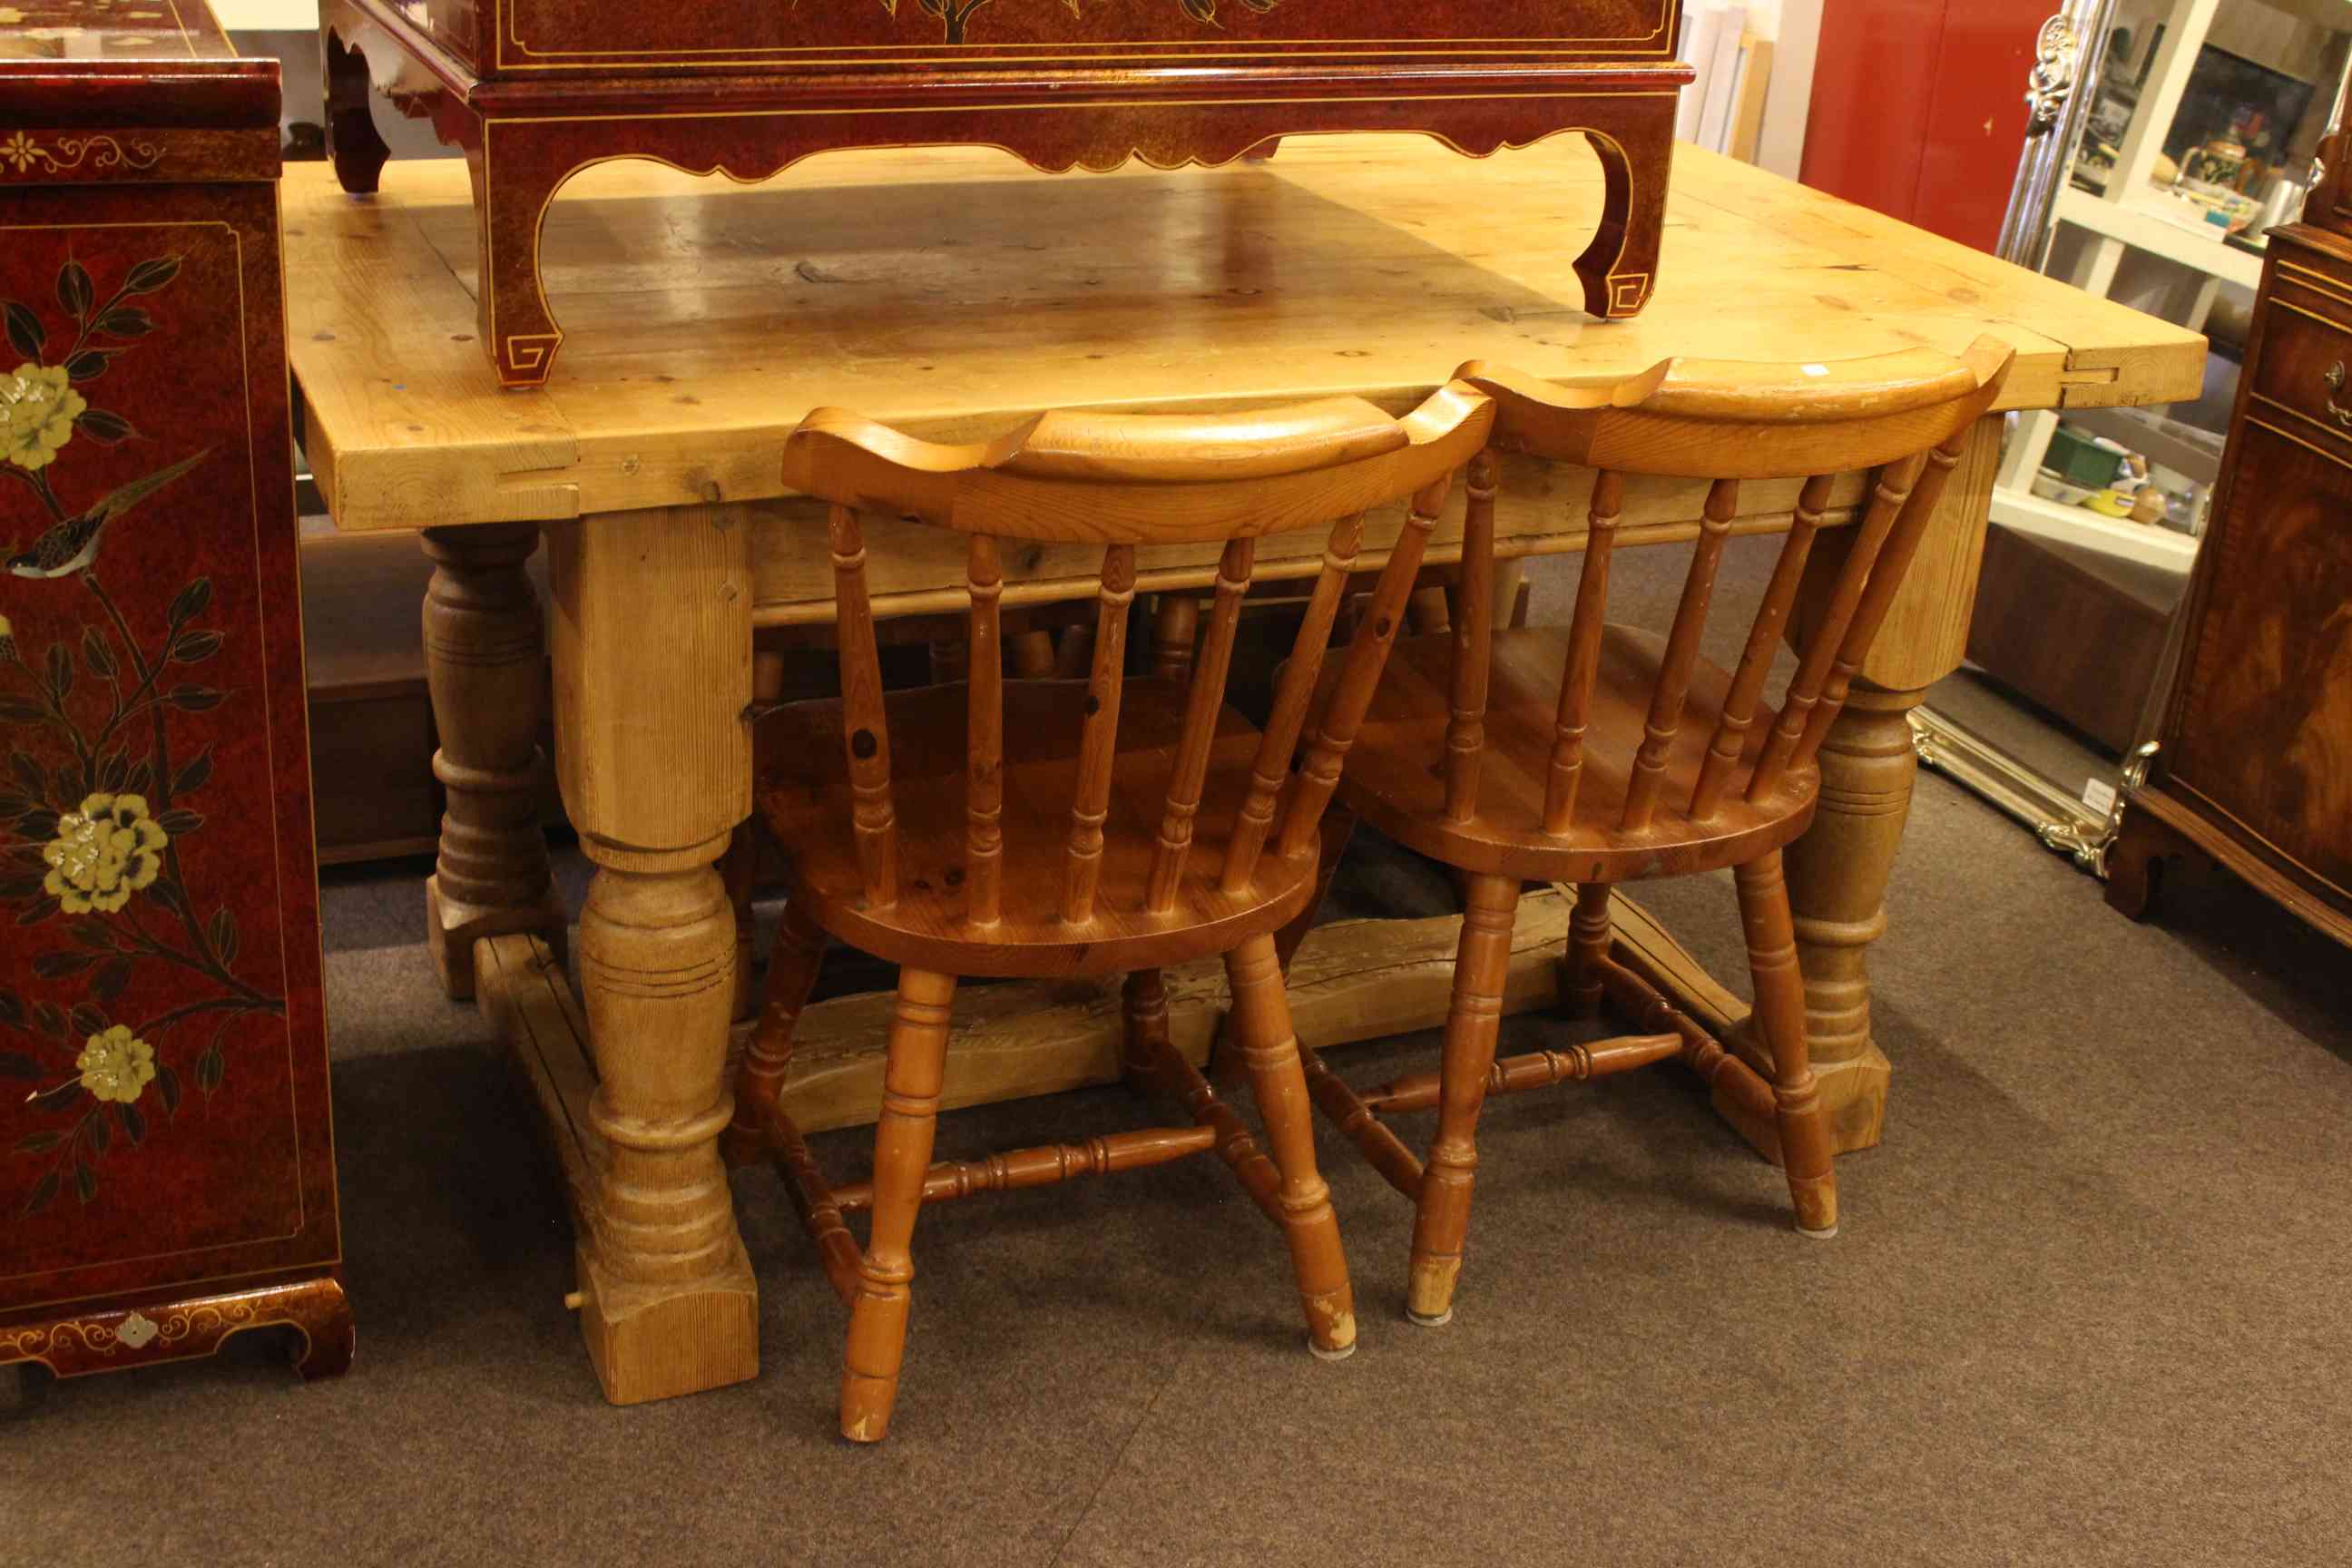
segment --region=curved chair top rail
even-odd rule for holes
[[[1048,412],[993,441],[961,445],[933,443],[846,411],[826,407],[811,413],[787,439],[782,458],[784,485],[839,506],[915,518],[968,533],[1040,541],[1142,544],[1254,538],[1330,523],[1412,493],[1460,468],[1487,442],[1495,405],[1478,390],[1454,382],[1399,419],[1354,396],[1232,415]]]
[[[1495,399],[1496,446],[1619,473],[1738,479],[1799,478],[1877,467],[1938,447],[1989,409],[2015,352],[1990,335],[1979,337],[1958,358],[1925,348],[1837,363],[1762,363],[1675,357],[1635,376],[1575,384],[1552,383],[1475,361],[1457,371],[1457,379]]]

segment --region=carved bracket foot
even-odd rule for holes
[[[355,44],[331,19],[320,29],[321,59],[325,93],[327,155],[344,191],[356,195],[375,193],[390,152],[373,119],[369,67]]]
[[[213,1355],[236,1333],[286,1327],[296,1333],[292,1363],[305,1381],[341,1375],[353,1360],[355,1332],[351,1308],[340,1277],[331,1275],[217,1293],[92,1310],[63,1318],[20,1320],[0,1325],[0,1364],[37,1361],[62,1378]]]

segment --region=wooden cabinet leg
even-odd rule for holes
[[[311,1283],[300,1295],[299,1308],[289,1313],[299,1333],[299,1352],[294,1358],[295,1368],[305,1383],[342,1376],[350,1369],[355,1354],[356,1332],[352,1309],[341,1279],[331,1275]]]
[[[1856,683],[1821,751],[1822,800],[1812,826],[1785,850],[1786,875],[1805,994],[1805,1026],[1812,1068],[1838,1152],[1876,1146],[1882,1132],[1891,1068],[1871,1036],[1868,951],[1885,930],[1884,899],[1906,827],[1917,764],[1906,715],[1924,698],[1924,691],[1887,691]],[[1769,1080],[1774,1077],[1769,1053],[1751,1035],[1740,1052]]]
[[[757,1289],[736,1226],[718,1141],[734,1114],[725,1074],[737,967],[735,911],[716,865],[750,810],[752,676],[749,531],[740,508],[689,506],[550,524],[558,774],[567,809],[598,872],[582,913],[579,969],[597,1079],[587,1119],[598,1140],[580,1199],[581,1322],[607,1399],[622,1404],[683,1394],[757,1375]]]
[[[373,120],[371,73],[364,57],[337,24],[351,24],[352,14],[341,5],[330,7],[320,37],[325,99],[325,134],[328,157],[342,188],[352,194],[372,194],[378,189],[381,171],[390,153]]]
[[[540,278],[540,247],[543,216],[556,191],[578,164],[568,126],[543,127],[528,121],[468,121],[457,131],[472,174],[478,249],[478,318],[480,341],[505,388],[534,388],[546,383],[564,335],[550,311]],[[470,110],[457,109],[452,114],[470,117]]]
[[[1572,264],[1585,292],[1585,310],[1598,318],[1622,318],[1638,314],[1650,298],[1657,268],[1673,146],[1674,98],[1670,95],[1659,100],[1656,111],[1627,120],[1612,136],[1588,130],[1586,135],[1599,158],[1604,176],[1604,207],[1594,238]]]
[[[2105,899],[2110,907],[2134,920],[2144,920],[2154,912],[2160,899],[2168,859],[2191,852],[2193,847],[2177,831],[2145,810],[2126,803],[2116,839],[2107,849]]]
[[[446,795],[436,873],[427,882],[427,944],[447,994],[462,1000],[474,995],[473,943],[482,937],[521,932],[539,934],[561,959],[565,944],[566,917],[553,887],[538,805],[547,763],[538,745],[545,679],[542,614],[536,592],[522,565],[540,541],[535,523],[425,530],[423,546],[436,564],[423,610],[423,639],[432,705],[441,744],[432,766]]]

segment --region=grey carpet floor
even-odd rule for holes
[[[1338,1365],[1306,1354],[1277,1237],[1210,1163],[942,1209],[925,1219],[905,1391],[887,1445],[854,1450],[833,1436],[842,1320],[772,1175],[739,1174],[737,1202],[761,1286],[763,1375],[746,1386],[625,1411],[603,1405],[562,1297],[572,1281],[563,1205],[473,1011],[438,1000],[421,945],[419,868],[333,880],[326,898],[339,1163],[360,1359],[345,1381],[300,1387],[257,1337],[214,1362],[0,1391],[0,1563],[533,1563],[1537,1564],[2338,1564],[2352,1560],[2346,1394],[2352,1374],[2352,1000],[2345,955],[2223,880],[2184,888],[2166,924],[2135,926],[2104,908],[2098,887],[1948,783],[1924,774],[1875,967],[1878,1037],[1896,1068],[1886,1144],[1841,1163],[1844,1232],[1822,1246],[1788,1229],[1785,1189],[1672,1069],[1495,1104],[1485,1120],[1474,1248],[1453,1325],[1420,1331],[1401,1316],[1409,1212],[1335,1140],[1323,1142],[1359,1292],[1362,1348]],[[1140,1123],[1135,1102],[1109,1089],[957,1114],[942,1121],[942,1157]],[[1728,879],[1706,878],[1641,894],[1720,975],[1738,973]],[[1415,861],[1374,852],[1350,864],[1328,914],[1435,909],[1445,883]],[[1360,1079],[1433,1060],[1426,1035],[1334,1054]],[[1556,1038],[1562,1025],[1531,1016],[1508,1025],[1507,1050]],[[856,1134],[828,1135],[819,1153],[836,1171],[863,1160]]]
[[[422,901],[413,873],[337,881],[328,892],[339,1157],[361,1356],[346,1381],[302,1388],[253,1342],[212,1363],[32,1386],[0,1415],[0,1561],[26,1563],[765,1563],[2329,1564],[2352,1559],[2352,1500],[2343,1473],[2352,1291],[2352,1041],[2343,956],[2223,882],[2195,890],[2168,925],[2136,927],[2104,909],[2097,888],[1978,803],[1927,777],[1877,957],[1878,1032],[1897,1069],[1886,1145],[1842,1163],[1845,1230],[1822,1246],[1787,1229],[1781,1187],[1672,1072],[1496,1103],[1486,1118],[1474,1255],[1451,1327],[1419,1331],[1400,1315],[1408,1213],[1361,1165],[1325,1142],[1360,1299],[1362,1349],[1335,1366],[1305,1354],[1276,1237],[1209,1163],[943,1210],[926,1219],[908,1372],[893,1437],[868,1452],[832,1436],[841,1317],[770,1175],[739,1174],[738,1203],[762,1289],[763,1376],[751,1385],[626,1411],[603,1405],[565,1311],[571,1252],[560,1199],[472,1011],[439,1001],[412,925]],[[1097,1090],[949,1117],[941,1152],[1085,1134],[1139,1115],[1120,1090]],[[1647,896],[1720,973],[1738,963],[1728,887],[1703,879]],[[1338,910],[1417,906],[1443,894],[1424,868],[1375,854],[1347,873]],[[1352,1049],[1337,1058],[1360,1075],[1429,1059],[1423,1036]],[[1520,1049],[1560,1028],[1533,1016],[1508,1026]],[[820,1141],[836,1168],[862,1157],[853,1133]]]

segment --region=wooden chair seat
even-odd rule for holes
[[[1105,824],[1097,910],[1080,942],[1055,911],[1090,691],[1087,681],[1016,680],[1003,684],[1003,917],[981,934],[967,931],[965,783],[969,756],[968,688],[961,684],[888,693],[884,701],[897,799],[901,891],[890,906],[867,907],[856,843],[845,830],[854,797],[844,742],[845,706],[838,700],[796,702],[771,712],[757,725],[757,799],[765,825],[792,859],[792,899],[806,901],[818,923],[865,952],[894,963],[947,969],[964,976],[1052,976],[1126,973],[1222,954],[1249,933],[1283,925],[1303,906],[1314,888],[1314,857],[1262,857],[1248,885],[1231,897],[1218,887],[1237,807],[1246,796],[1260,731],[1228,706],[1218,710],[1192,844],[1171,908],[1151,911],[1145,898],[1185,724],[1190,682],[1134,679],[1124,684],[1118,720],[1119,755]]]
[[[1547,783],[1556,742],[1559,674],[1569,653],[1569,628],[1540,627],[1498,633],[1493,637],[1478,814],[1462,824],[1446,820],[1444,769],[1433,766],[1432,735],[1443,735],[1450,719],[1454,641],[1450,635],[1401,640],[1349,758],[1341,794],[1349,808],[1391,839],[1461,870],[1582,883],[1721,869],[1785,846],[1809,826],[1817,798],[1818,768],[1793,771],[1760,802],[1734,797],[1700,822],[1668,805],[1637,829],[1622,826],[1631,773],[1667,652],[1663,637],[1612,624],[1604,629],[1587,731],[1583,778],[1567,834],[1543,831]],[[1732,674],[1701,658],[1694,666],[1681,725],[1666,753],[1662,801],[1686,802],[1732,689]],[[1741,770],[1753,766],[1767,741],[1765,727],[1749,726],[1738,761]]]

